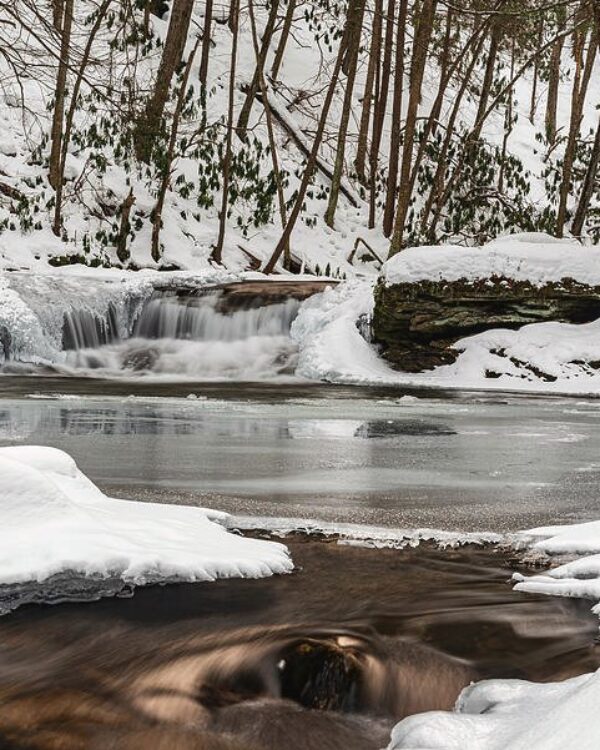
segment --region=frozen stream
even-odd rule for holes
[[[600,402],[565,399],[532,399],[496,396],[458,395],[451,398],[407,395],[392,391],[296,385],[278,386],[161,385],[156,392],[162,398],[125,393],[151,394],[153,389],[91,381],[2,378],[3,398],[0,402],[0,441],[2,445],[36,443],[60,447],[73,455],[83,471],[111,495],[165,502],[209,505],[238,515],[297,518],[404,528],[426,527],[455,530],[513,530],[541,524],[600,518],[600,498],[596,490],[600,479]],[[68,387],[76,393],[62,398],[56,391]]]
[[[284,537],[297,567],[291,576],[139,588],[133,597],[57,606],[24,606],[0,621],[0,746],[25,750],[24,738],[45,750],[47,736],[66,750],[89,748],[167,748],[175,750],[317,750],[379,750],[386,745],[393,725],[404,716],[430,709],[451,709],[460,690],[473,680],[488,677],[523,677],[540,681],[561,679],[598,669],[597,622],[588,602],[516,593],[509,583],[513,571],[528,572],[512,549],[490,546],[440,549],[428,544],[400,549],[377,549],[295,534]],[[61,447],[109,494],[158,502],[207,505],[233,512],[242,526],[284,528],[286,518],[314,519],[337,529],[343,523],[410,528],[504,531],[548,522],[599,517],[600,402],[338,387],[301,383],[273,384],[159,383],[68,378],[16,378],[0,377],[0,445],[35,443]]]

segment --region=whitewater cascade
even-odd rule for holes
[[[301,303],[297,298],[265,299],[254,297],[230,300],[221,288],[187,292],[175,289],[158,290],[147,280],[131,282],[103,282],[88,279],[37,277],[16,274],[9,279],[0,278],[0,362],[7,373],[27,366],[44,367],[63,374],[134,375],[166,375],[218,380],[224,379],[247,380],[293,375],[297,359],[297,347],[290,337],[290,329]]]

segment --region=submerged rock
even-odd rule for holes
[[[394,368],[407,372],[419,372],[454,362],[459,354],[452,346],[461,339],[493,328],[518,329],[528,324],[552,321],[566,323],[587,323],[600,318],[600,286],[593,286],[566,278],[540,285],[524,280],[516,280],[502,276],[493,276],[485,279],[432,280],[406,281],[399,283],[387,283],[380,281],[375,290],[375,303],[372,326],[373,341],[381,346],[382,354]]]

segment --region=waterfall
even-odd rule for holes
[[[217,291],[198,297],[178,297],[174,295],[160,296],[149,301],[143,309],[134,327],[133,336],[150,339],[180,339],[200,341],[224,341],[229,342],[247,339],[253,336],[288,336],[291,325],[299,310],[300,302],[292,298],[281,303],[260,305],[260,299],[256,300],[259,306],[241,309],[230,312],[221,312],[219,307],[223,300],[222,292]]]
[[[128,282],[69,277],[36,277],[24,274],[0,276],[0,362],[5,372],[43,367],[62,374],[78,375],[177,377],[204,380],[256,380],[294,375],[297,359],[297,346],[290,337],[291,326],[302,302],[284,293],[249,294],[237,288],[232,295],[225,289],[190,290],[158,289],[145,277]]]
[[[107,308],[106,317],[100,317],[87,310],[70,310],[64,314],[62,338],[62,347],[64,351],[88,348],[96,348],[116,340],[120,338],[117,312],[114,305],[110,303]]]
[[[27,363],[42,365],[60,365],[66,361],[70,350],[100,347],[116,340],[128,338],[143,304],[154,291],[151,282],[142,277],[133,281],[95,279],[14,272],[0,275],[0,362]]]

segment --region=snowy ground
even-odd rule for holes
[[[15,586],[33,583],[42,584],[54,575],[68,574],[74,577],[119,578],[132,585],[171,581],[209,581],[224,577],[259,577],[292,571],[292,563],[285,547],[279,544],[239,537],[228,532],[221,524],[226,518],[225,514],[198,508],[164,506],[108,498],[80,471],[68,454],[52,448],[25,446],[0,448],[0,614],[3,609],[3,588],[11,587],[11,599],[7,607],[19,606],[14,594]]]

